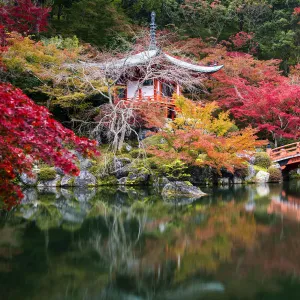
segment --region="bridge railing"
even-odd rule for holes
[[[296,143],[289,144],[284,146],[273,149],[270,149],[268,152],[271,159],[276,161],[279,160],[290,157],[300,154],[300,142],[296,142]]]

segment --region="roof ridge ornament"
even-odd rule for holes
[[[149,50],[157,50],[156,35],[156,28],[157,28],[155,20],[156,14],[154,11],[151,14],[150,32],[150,41]]]

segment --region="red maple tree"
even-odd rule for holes
[[[15,1],[10,1],[5,5],[0,5],[0,28],[2,25],[2,32],[4,27],[6,31],[10,32],[15,31],[25,35],[42,32],[46,30],[48,24],[47,20],[49,13],[51,9],[38,6],[30,0],[19,0]],[[0,34],[0,42],[1,40],[1,33]],[[0,31],[1,32],[1,27]]]
[[[86,156],[94,154],[98,154],[96,147],[96,142],[85,138],[79,138],[70,130],[65,128],[59,123],[51,118],[50,114],[46,108],[37,105],[19,90],[8,84],[1,83],[0,86],[0,158],[0,200],[2,200],[10,207],[15,204],[22,195],[20,188],[13,181],[22,173],[32,176],[32,168],[35,161],[40,160],[46,163],[59,167],[66,173],[76,175],[80,172],[74,163],[76,158],[70,151],[71,147]]]
[[[274,142],[276,147],[281,138],[296,139],[300,137],[300,86],[296,84],[291,84],[288,78],[279,75],[276,79],[270,80],[267,79],[256,84],[251,84],[245,79],[239,77],[227,79],[228,86],[220,89],[219,92],[222,106],[228,108],[236,119],[246,124],[258,129],[262,132],[266,132]]]

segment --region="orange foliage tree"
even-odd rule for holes
[[[171,160],[178,159],[190,165],[209,166],[220,172],[223,167],[232,173],[236,169],[246,168],[245,162],[255,148],[264,144],[264,141],[258,141],[256,135],[257,130],[248,127],[242,130],[238,130],[234,123],[229,118],[228,112],[221,112],[219,108],[215,102],[204,105],[188,100],[181,96],[176,99],[176,109],[179,111],[176,118],[162,131],[155,134],[165,139],[165,143],[148,147],[148,152],[163,159]]]

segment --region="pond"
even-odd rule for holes
[[[0,226],[0,298],[12,300],[59,299],[123,299],[127,300],[160,299],[300,299],[300,181],[292,181],[281,184],[257,185],[239,185],[213,189],[203,188],[208,195],[197,200],[181,199],[167,200],[161,198],[159,191],[144,189],[126,188],[118,190],[111,188],[80,190],[26,190],[22,204],[10,212],[2,212]]]

